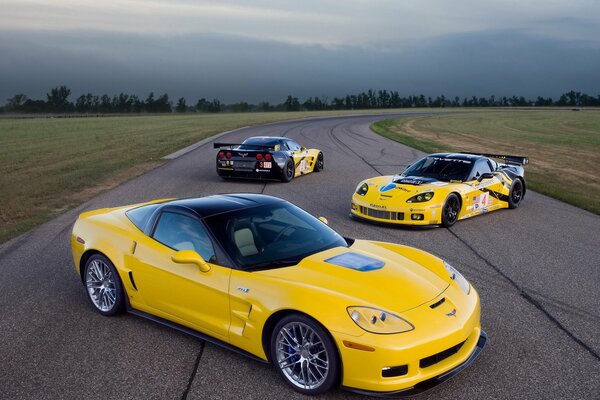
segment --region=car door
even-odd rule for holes
[[[163,317],[210,334],[227,341],[230,322],[229,301],[229,284],[231,269],[218,265],[213,244],[203,223],[195,217],[174,211],[163,211],[159,217],[151,236],[137,242],[131,267],[136,287],[147,306],[159,312]],[[202,272],[197,265],[174,263],[171,258],[178,250],[194,250],[210,265],[210,271]]]
[[[492,174],[492,167],[487,159],[478,159],[474,166],[469,180],[469,184],[472,189],[468,194],[469,198],[467,203],[470,204],[470,212],[477,213],[483,213],[498,206],[500,191],[503,185],[501,179],[496,175],[486,178],[480,178],[486,174]]]
[[[295,174],[296,176],[304,174],[311,172],[312,160],[307,149],[304,148],[294,141],[288,139],[288,146],[292,152],[292,156],[294,161],[295,167]]]

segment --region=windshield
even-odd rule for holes
[[[472,162],[468,160],[446,158],[429,156],[420,160],[411,166],[402,173],[403,176],[409,176],[433,178],[442,181],[466,181],[472,168]]]
[[[278,204],[261,206],[217,215],[205,219],[206,223],[222,246],[233,259],[245,270],[273,268],[294,265],[306,257],[330,248],[342,246],[347,248],[347,243],[339,234],[311,215],[290,203],[284,202]]]
[[[247,139],[239,146],[238,146],[237,150],[266,150],[266,148],[260,146],[268,146],[279,147],[279,140],[274,138],[266,137],[252,137]]]

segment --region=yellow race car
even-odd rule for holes
[[[457,220],[468,218],[502,208],[517,208],[523,199],[526,191],[523,166],[528,163],[528,157],[491,154],[455,153],[441,153],[426,156],[407,168],[401,175],[381,176],[365,180],[359,183],[353,195],[350,217],[375,222],[405,225],[439,225],[450,228]]]
[[[183,331],[264,362],[271,362],[289,385],[299,392],[310,395],[322,394],[337,385],[362,393],[403,395],[418,393],[448,379],[471,363],[484,347],[487,337],[480,327],[480,303],[478,293],[457,270],[442,260],[421,250],[396,244],[344,238],[328,227],[324,218],[318,219],[283,199],[257,194],[229,194],[194,199],[168,200],[82,213],[74,225],[71,242],[74,263],[92,306],[101,314],[110,316],[124,310]]]

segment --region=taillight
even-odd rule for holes
[[[226,154],[226,158],[229,159],[232,157],[232,153],[231,152],[227,152]]]
[[[271,158],[271,154],[266,154],[265,156],[265,160],[267,161],[271,161],[272,157]]]
[[[218,158],[223,158],[225,157],[225,153],[223,152],[219,152],[218,154]]]
[[[257,155],[256,153],[256,159],[258,160],[262,160],[263,157],[262,154],[258,153]]]

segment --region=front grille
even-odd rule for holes
[[[360,212],[365,215],[376,218],[390,220],[404,220],[404,212],[393,212],[374,209],[368,208],[369,207],[360,206]]]
[[[420,365],[419,363],[420,368],[426,368],[438,363],[450,357],[458,352],[465,342],[461,343],[441,352],[420,360]]]

